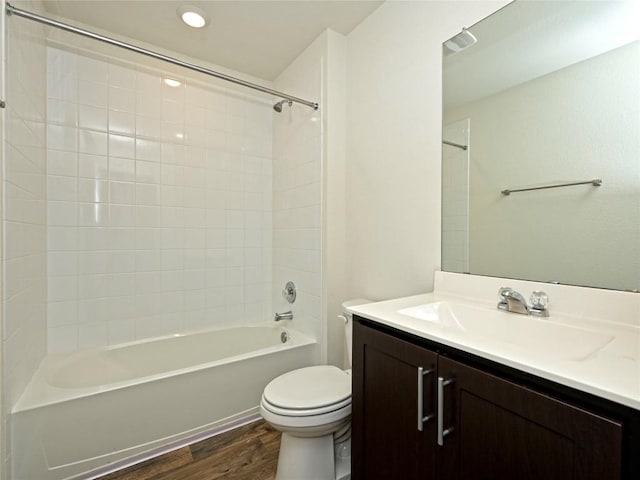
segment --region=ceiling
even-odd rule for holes
[[[49,14],[61,17],[61,21],[92,26],[195,58],[267,80],[273,80],[323,31],[329,28],[346,35],[383,2],[379,1],[359,0],[346,1],[342,0],[255,1],[145,0],[48,0],[43,3]],[[205,11],[210,19],[210,24],[202,29],[194,29],[182,24],[177,14],[178,7],[185,4],[193,5]]]

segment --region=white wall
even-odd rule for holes
[[[271,309],[271,247],[272,113],[270,102],[246,91],[238,94],[219,85],[216,81],[205,84],[182,72],[180,76],[123,62],[119,59],[62,47],[48,47],[48,338],[50,353],[123,342],[201,328],[235,325],[263,321]],[[169,87],[162,82],[166,76],[182,81],[179,87]]]
[[[619,289],[637,289],[640,285],[640,226],[629,219],[640,219],[640,173],[637,166],[640,153],[640,70],[638,66],[640,42],[630,44],[452,110],[446,114],[452,120],[471,117],[471,185],[470,271],[475,274],[528,279]],[[500,195],[502,189],[587,180],[596,178],[603,179],[603,187],[584,186]]]
[[[3,268],[5,275],[2,293],[3,318],[2,339],[2,439],[2,467],[0,476],[6,477],[11,448],[7,425],[8,415],[12,406],[24,389],[46,352],[46,146],[45,110],[46,106],[46,67],[45,30],[41,25],[17,19],[6,19],[7,36],[6,81],[3,93],[8,106],[3,112],[4,132],[3,157],[3,231],[4,235]],[[16,6],[42,12],[40,1],[18,2]]]
[[[348,75],[347,262],[349,295],[378,300],[428,291],[433,288],[433,272],[440,266],[440,251],[441,95],[441,43],[460,31],[462,27],[469,26],[507,3],[503,1],[490,2],[386,2],[348,35]]]

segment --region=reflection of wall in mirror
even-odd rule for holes
[[[470,269],[471,273],[620,289],[640,289],[640,98],[640,42],[636,42],[496,94],[445,112],[444,124],[469,117],[474,124],[470,139],[473,148],[470,161]],[[501,190],[589,179],[602,178],[603,187],[579,186],[501,195]]]
[[[466,150],[457,146],[443,143],[442,186],[442,245],[442,270],[459,273],[469,272],[468,222],[469,204],[469,119],[467,118],[447,125],[443,128],[443,139],[456,144],[467,146]]]

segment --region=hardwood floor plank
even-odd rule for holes
[[[260,420],[147,461],[101,478],[98,480],[274,480],[276,472],[280,441],[280,433],[261,420]]]
[[[182,466],[192,462],[193,458],[189,447],[184,447],[141,463],[99,478],[102,480],[148,480],[161,473],[173,471]]]

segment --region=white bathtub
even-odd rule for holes
[[[71,478],[90,478],[140,459],[224,430],[257,417],[260,397],[264,387],[270,380],[287,371],[316,363],[319,353],[315,341],[296,331],[271,324],[205,331],[187,335],[179,335],[62,355],[50,355],[45,359],[12,412],[12,480],[57,480]],[[280,337],[285,329],[289,339],[283,344]]]

